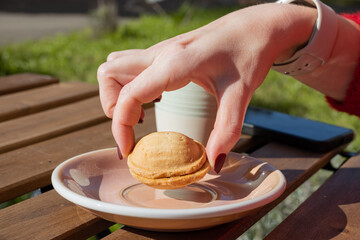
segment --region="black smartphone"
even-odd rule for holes
[[[262,136],[269,140],[273,140],[318,152],[325,152],[342,145],[351,142],[354,138],[354,131],[350,129],[334,125],[312,120],[294,116],[279,112],[256,107],[249,106],[246,113],[244,123],[242,130],[242,133],[253,136]]]

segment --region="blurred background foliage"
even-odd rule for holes
[[[356,6],[358,7],[360,3],[359,2],[358,0],[324,0],[321,2],[323,2],[330,5],[334,5],[337,6],[335,5],[346,7],[351,7]]]
[[[165,11],[156,1],[151,4],[152,14],[146,13],[134,18],[123,18],[114,20],[113,3],[107,1],[89,13],[89,19],[92,23],[90,28],[69,34],[52,36],[36,41],[28,41],[20,43],[7,45],[0,47],[0,76],[24,72],[33,72],[56,76],[62,81],[82,81],[97,84],[96,73],[98,66],[105,61],[107,56],[110,52],[135,48],[146,48],[158,42],[202,26],[230,12],[251,4],[265,1],[243,0],[237,0],[235,4],[206,4],[206,1],[200,1],[194,5],[190,1],[186,1],[178,7],[176,11]],[[304,85],[290,77],[270,71],[262,86],[254,94],[251,104],[287,113],[294,115],[347,127],[357,131],[360,127],[360,122],[358,118],[350,115],[332,110],[327,104],[323,95]],[[247,232],[240,239],[261,239],[316,189],[324,181],[330,176],[331,172],[323,170],[314,176]],[[359,7],[359,0],[325,0],[323,1],[349,12],[354,11]],[[353,151],[360,149],[360,140],[357,136],[355,140],[347,149]],[[344,159],[332,160],[339,163]],[[114,24],[104,29],[108,24]]]
[[[29,41],[17,44],[6,45],[0,48],[0,76],[22,72],[34,72],[53,75],[64,81],[82,81],[97,84],[96,72],[99,65],[106,60],[107,56],[110,52],[135,48],[146,48],[160,41],[197,28],[230,12],[238,9],[246,4],[221,7],[217,6],[213,8],[202,5],[195,5],[185,2],[175,11],[165,15],[155,14],[144,14],[137,18],[123,19],[115,28],[104,31],[96,30],[104,24],[94,24],[92,28],[70,34],[53,36],[37,41]],[[309,88],[289,77],[270,71],[264,83],[256,92],[251,104],[284,112],[295,115],[348,127],[355,130],[360,128],[358,118],[350,116],[344,113],[337,112],[330,109],[321,94]],[[351,150],[359,149],[360,143],[358,137],[350,147]],[[100,15],[95,15],[95,20],[99,21]],[[94,21],[93,13],[88,16]],[[108,16],[104,14],[106,23]]]

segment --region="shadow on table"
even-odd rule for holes
[[[359,183],[360,179],[360,168],[349,168],[343,167],[331,177],[311,196],[282,223],[279,228],[274,230],[274,235],[279,236],[291,236],[292,239],[331,239],[341,234],[346,238],[346,234],[353,234],[358,227],[355,219],[359,219],[360,199]],[[292,170],[284,170],[284,175],[293,175]]]

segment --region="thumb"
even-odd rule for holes
[[[238,141],[241,135],[241,132],[246,110],[251,98],[251,93],[243,87],[237,88],[232,85],[227,87],[223,92],[219,94],[219,105],[216,117],[214,128],[209,138],[206,149],[209,162],[215,172],[219,173],[225,161],[227,155]]]

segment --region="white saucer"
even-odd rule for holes
[[[52,175],[52,184],[56,191],[66,199],[86,209],[102,218],[115,222],[134,227],[159,231],[186,231],[210,227],[235,220],[247,215],[251,211],[274,200],[282,194],[286,187],[286,180],[282,173],[271,165],[254,158],[233,152],[229,154],[220,175],[208,174],[199,182],[178,190],[164,190],[154,189],[140,183],[131,176],[125,160],[118,160],[116,147],[91,152],[74,157],[60,164],[54,171]]]

